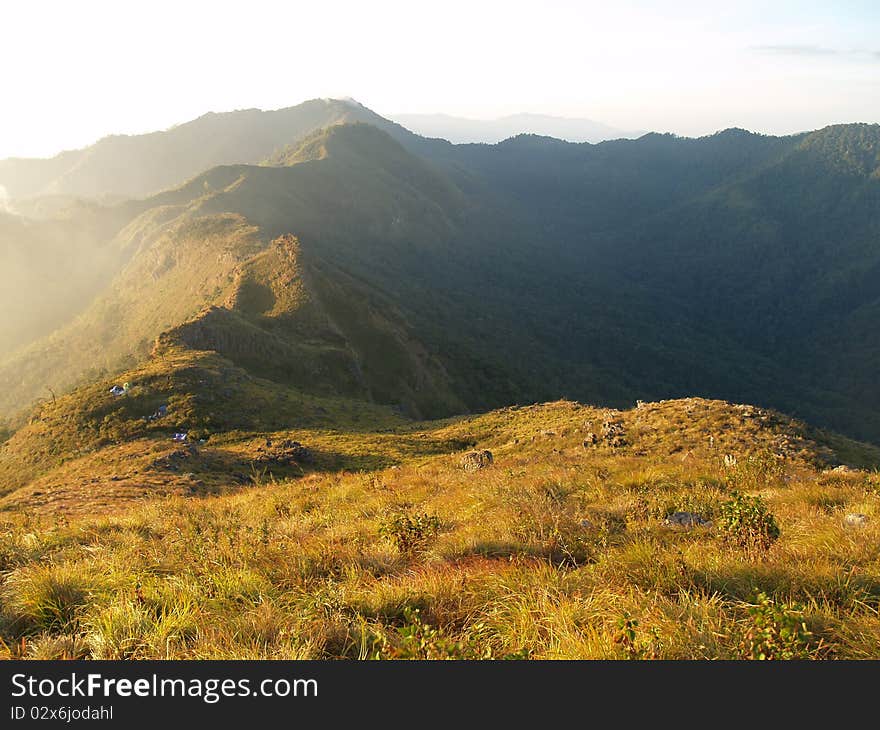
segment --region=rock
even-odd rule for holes
[[[493,456],[491,452],[487,450],[477,450],[465,453],[461,458],[460,463],[461,468],[467,471],[474,471],[488,467],[493,463]]]
[[[824,474],[839,476],[857,476],[861,474],[861,472],[846,465],[840,465],[836,467],[824,470]]]
[[[584,448],[590,448],[596,446],[599,442],[599,436],[595,433],[591,431],[587,433],[583,443]]]
[[[849,526],[855,526],[860,527],[864,526],[868,523],[869,519],[867,515],[860,513],[847,513],[844,518],[844,523]]]
[[[314,462],[314,455],[312,451],[297,441],[286,439],[277,442],[267,439],[265,447],[258,449],[262,456],[257,460],[260,464],[287,466]]]
[[[671,526],[678,526],[687,528],[691,528],[696,526],[701,527],[709,527],[712,523],[698,514],[689,512],[676,512],[669,515],[664,521],[664,525]]]

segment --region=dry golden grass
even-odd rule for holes
[[[6,655],[34,658],[675,658],[745,658],[759,651],[777,657],[866,658],[880,654],[880,478],[872,471],[830,472],[820,464],[834,453],[818,436],[785,419],[753,409],[745,419],[734,405],[692,399],[647,405],[615,416],[625,423],[628,444],[621,448],[582,446],[585,432],[597,429],[608,412],[565,402],[499,411],[481,416],[365,433],[315,428],[269,435],[294,437],[327,457],[294,473],[253,472],[246,483],[221,478],[223,463],[246,464],[266,434],[229,434],[211,441],[215,463],[202,454],[199,469],[216,479],[211,490],[157,495],[137,503],[101,492],[77,496],[94,514],[36,502],[24,511],[10,508],[28,504],[27,490],[7,504],[0,529],[0,634]],[[762,496],[779,523],[781,537],[763,554],[748,554],[724,539],[718,525],[686,529],[664,525],[664,516],[684,509],[715,520],[734,489]],[[440,525],[412,550],[401,553],[387,529],[399,514],[436,516]],[[469,443],[494,451],[494,465],[473,473],[458,468],[459,453]],[[138,449],[152,458],[152,442],[132,441],[115,448],[136,470]],[[114,452],[98,452],[87,465],[99,478]],[[863,512],[869,521],[859,528],[844,524],[845,514]],[[800,627],[792,644],[779,637],[786,625]],[[874,451],[848,444],[868,462]],[[724,454],[736,455],[737,467],[723,465]]]

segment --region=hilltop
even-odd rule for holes
[[[878,517],[876,472],[830,467],[841,460],[880,465],[879,450],[817,431],[772,411],[697,398],[644,404],[622,412],[565,402],[504,409],[479,416],[417,424],[352,402],[322,400],[268,389],[213,354],[178,354],[133,373],[129,394],[113,401],[102,386],[45,405],[36,421],[11,438],[0,454],[4,467],[35,454],[31,481],[0,499],[2,567],[0,634],[8,655],[35,658],[741,658],[864,658],[874,656],[878,635],[875,607],[880,591],[875,551]],[[753,553],[725,536],[725,510],[742,490],[772,514],[780,534],[768,548]],[[468,449],[489,450],[494,458],[476,471],[463,468]],[[167,416],[145,425],[138,415],[163,400],[170,404]],[[802,626],[780,643],[760,637],[759,626],[775,632]],[[671,522],[676,513],[696,514],[705,524],[690,528]],[[191,443],[175,444],[169,436],[179,426],[190,427]]]
[[[866,658],[876,650],[880,575],[876,563],[880,449],[817,429],[772,410],[699,398],[659,401],[619,410],[565,401],[500,409],[480,415],[422,422],[366,400],[357,386],[345,396],[316,393],[321,377],[306,377],[307,391],[288,373],[271,372],[285,361],[255,346],[272,378],[260,377],[260,359],[241,358],[242,333],[254,330],[257,344],[277,325],[280,339],[327,326],[304,277],[278,290],[252,286],[262,266],[283,276],[297,272],[297,240],[281,237],[245,260],[226,301],[158,337],[144,363],[42,403],[0,447],[0,640],[6,656],[37,659],[260,658],[756,658]],[[725,528],[725,516],[743,491],[778,532],[771,545],[752,549]],[[758,627],[776,632],[802,626],[782,643],[764,641]],[[331,367],[322,373],[336,389],[345,378]],[[700,523],[678,525],[679,514]]]

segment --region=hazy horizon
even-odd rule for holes
[[[790,134],[838,123],[880,122],[880,12],[874,3],[859,0],[837,3],[783,1],[768,9],[753,1],[738,4],[682,2],[662,10],[643,0],[632,0],[609,7],[593,2],[446,4],[442,8],[389,1],[368,7],[344,2],[330,19],[319,8],[294,4],[283,8],[257,0],[243,18],[232,3],[189,3],[182,7],[160,0],[144,15],[102,0],[83,6],[40,0],[10,3],[5,9],[9,28],[17,28],[0,49],[0,61],[7,72],[0,132],[0,157],[50,157],[63,150],[82,148],[109,134],[137,134],[166,129],[212,111],[284,108],[312,98],[353,98],[384,116],[439,114],[483,121],[521,113],[589,119],[617,129],[654,131],[699,136],[735,126],[766,134]]]
[[[606,124],[603,119],[583,116],[565,116],[531,111],[515,112],[503,115],[482,117],[451,114],[441,111],[435,112],[416,112],[380,113],[385,119],[402,124],[405,128],[407,119],[422,117],[426,119],[435,118],[446,118],[452,121],[480,123],[500,122],[521,118],[551,119],[563,122],[593,122],[600,126],[640,136],[651,133],[670,133],[682,137],[694,138],[712,135],[726,130],[739,128],[754,133],[775,136],[791,136],[838,124],[859,123],[877,124],[877,121],[852,120],[848,122],[830,122],[819,127],[805,127],[783,132],[772,132],[732,124],[693,134],[680,133],[674,130],[645,129],[622,129],[614,125]],[[86,148],[105,138],[115,136],[136,136],[167,131],[196,120],[200,117],[211,114],[221,114],[255,110],[263,112],[270,112],[294,107],[315,99],[302,99],[290,104],[276,108],[243,107],[228,109],[209,109],[194,117],[181,120],[163,128],[147,129],[125,132],[112,131],[73,147],[67,146],[44,154],[24,155],[11,154],[0,157],[2,159],[23,158],[48,159],[60,154]],[[374,111],[370,105],[348,97],[316,97],[316,99],[354,102]],[[418,134],[424,134],[417,129],[409,129]],[[531,133],[524,128],[522,133]]]

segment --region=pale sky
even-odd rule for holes
[[[280,2],[246,1],[0,0],[0,156],[49,156],[63,149],[82,147],[110,133],[136,133],[166,128],[210,111],[286,107],[314,97],[352,97],[381,114],[438,112],[481,119],[523,112],[590,118],[623,129],[670,131],[691,136],[736,126],[769,133],[790,133],[841,122],[880,122],[880,0],[646,1],[493,0]]]

